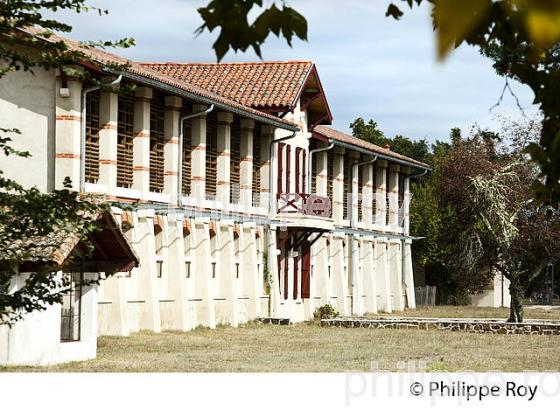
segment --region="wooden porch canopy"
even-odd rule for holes
[[[84,255],[83,268],[85,272],[127,272],[140,265],[140,260],[127,239],[122,232],[111,212],[105,212],[99,215],[97,222],[99,229],[88,236],[89,244],[93,246],[93,250],[89,251],[87,245],[76,235],[61,237],[61,233],[54,233],[44,238],[30,238],[27,244],[18,244],[24,248],[35,249],[28,261],[20,265],[19,272],[33,272],[48,266],[63,266],[74,253]]]

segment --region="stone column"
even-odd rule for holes
[[[362,199],[362,220],[365,229],[372,229],[373,219],[372,199],[373,193],[374,180],[375,176],[373,174],[375,163],[370,164],[363,165],[362,172],[363,186],[361,187]]]
[[[374,242],[370,239],[364,239],[363,244],[363,266],[362,270],[363,282],[363,289],[366,296],[364,302],[364,308],[365,312],[373,313],[377,313],[377,299],[376,276],[376,268],[374,248]]]
[[[280,311],[280,304],[281,300],[278,268],[277,259],[280,253],[277,242],[277,234],[276,228],[269,225],[267,229],[268,240],[267,259],[267,267],[270,285],[270,313],[271,317],[279,317]]]
[[[396,311],[400,311],[404,310],[403,284],[402,255],[401,245],[400,241],[388,241],[389,270],[391,293],[393,296],[393,303],[392,308]]]
[[[215,315],[215,304],[212,283],[212,273],[209,222],[209,218],[198,218],[194,220],[193,244],[192,253],[193,261],[191,267],[191,274],[194,275],[194,296],[197,301],[196,306],[197,324],[211,328],[215,328],[216,324]]]
[[[171,320],[171,329],[179,331],[188,331],[194,327],[189,314],[189,304],[187,290],[185,260],[185,247],[183,231],[183,214],[179,215],[169,214],[169,236],[168,259],[168,292],[170,297],[173,301],[173,312]]]
[[[179,159],[179,142],[180,128],[179,130],[180,109],[182,106],[182,98],[174,96],[166,96],[164,101],[165,105],[164,128],[164,139],[165,143],[164,150],[164,192],[173,198],[178,195]]]
[[[403,241],[404,245],[401,252],[404,252],[403,259],[403,264],[402,268],[403,272],[403,280],[405,288],[407,299],[407,307],[411,309],[416,309],[415,294],[415,288],[414,281],[412,260],[411,253],[411,249],[412,241],[410,240]]]
[[[388,185],[389,211],[389,227],[390,231],[395,232],[398,230],[398,213],[399,211],[398,206],[398,202],[399,176],[400,166],[392,164],[389,168]]]
[[[116,187],[117,181],[117,148],[118,136],[117,132],[118,116],[118,94],[111,92],[102,92],[100,99],[100,120],[99,143],[99,184],[106,185],[108,193],[113,193]]]
[[[233,114],[226,112],[218,112],[218,119],[217,142],[218,155],[217,162],[217,200],[222,202],[223,210],[226,210],[230,203],[230,164],[231,142],[231,124],[233,121]]]
[[[375,248],[374,251],[376,267],[376,282],[377,294],[379,297],[377,306],[378,310],[389,313],[392,313],[392,306],[390,294],[389,268],[388,259],[387,241],[384,239],[377,239],[374,244]]]
[[[206,166],[206,116],[202,115],[192,119],[192,124],[191,128],[192,136],[191,171],[191,196],[194,197],[198,206],[203,206],[206,197],[205,188]],[[194,104],[192,108],[193,112],[200,112],[205,110],[208,108],[203,105],[198,105]]]
[[[260,297],[260,287],[258,283],[257,255],[256,238],[255,234],[256,230],[256,226],[254,222],[248,222],[241,225],[240,246],[240,273],[242,285],[242,292],[244,296],[248,298],[247,303],[247,318],[250,322],[261,315]]]
[[[150,101],[153,94],[152,89],[145,87],[138,87],[135,92],[134,121],[133,163],[133,188],[140,191],[142,199],[149,193],[150,183],[150,105]]]
[[[328,151],[321,151],[313,155],[314,163],[316,176],[316,194],[320,196],[327,196],[328,168]]]
[[[275,128],[264,124],[261,128],[261,136],[260,155],[262,163],[260,170],[260,207],[268,210],[270,201],[270,188],[269,184],[270,172],[270,161],[269,154],[270,144],[274,137]]]
[[[71,179],[72,189],[76,191],[80,189],[81,160],[81,122],[82,84],[79,79],[72,77],[66,77],[66,84],[62,85],[62,77],[57,77],[56,96],[55,102],[56,106],[55,147],[55,188],[60,189],[64,188],[64,181],[67,176]],[[61,96],[60,90],[65,86],[68,90],[68,96]]]
[[[352,293],[352,315],[363,315],[364,311],[363,306],[362,295],[364,294],[362,276],[361,277],[363,263],[362,261],[359,243],[362,239],[357,235],[348,235],[348,240],[350,248],[350,257],[348,269],[351,275]]]
[[[325,234],[312,246],[313,264],[313,281],[315,284],[315,294],[320,298],[316,303],[320,306],[330,303],[330,297],[332,292],[331,287],[331,281],[328,274],[329,257],[328,252],[326,234]]]
[[[404,177],[404,182],[403,205],[403,235],[409,235],[410,231],[410,226],[409,213],[411,197],[410,190],[410,168],[403,168],[400,177]]]
[[[217,316],[222,316],[223,322],[228,323],[233,327],[237,327],[239,323],[239,306],[238,308],[239,299],[238,288],[236,280],[235,261],[234,234],[234,225],[232,220],[219,222],[218,234],[220,237],[221,250],[220,248],[220,263],[222,267],[219,273],[219,294],[226,299],[225,304],[223,308],[223,312],[217,313]]]
[[[344,235],[333,235],[333,239],[331,245],[331,252],[332,262],[331,273],[333,276],[333,296],[336,296],[336,310],[342,315],[350,315],[350,309],[348,301],[348,276],[345,272],[345,248],[343,245]]]
[[[387,165],[387,161],[383,160],[378,160],[377,163],[376,188],[376,193],[375,191],[376,199],[376,214],[375,223],[380,231],[384,231],[386,226],[386,217],[387,213],[386,200],[386,185]]]
[[[343,219],[343,208],[344,186],[344,148],[338,147],[334,148],[333,162],[333,196],[332,200],[333,212],[333,217],[335,225],[342,225]]]
[[[140,210],[138,213],[138,223],[134,226],[137,243],[136,250],[141,259],[138,271],[138,294],[143,301],[140,317],[140,329],[150,330],[159,333],[161,330],[161,325],[159,299],[159,293],[156,287],[156,250],[154,230],[154,210]]]
[[[253,163],[253,142],[254,120],[242,119],[240,123],[241,127],[241,131],[240,152],[241,156],[240,173],[240,202],[244,210],[249,211],[252,206],[252,185]]]
[[[358,219],[358,196],[360,193],[359,181],[359,177],[358,173],[361,171],[360,168],[355,166],[354,163],[359,162],[360,155],[361,154],[355,151],[351,151],[349,156],[351,165],[348,169],[350,170],[351,174],[350,178],[351,186],[351,194],[349,199],[348,197],[348,202],[349,218],[351,222],[351,227],[357,227]]]
[[[111,300],[110,309],[108,317],[105,318],[107,326],[101,332],[101,328],[99,333],[103,335],[114,336],[128,336],[130,332],[128,326],[128,310],[126,294],[126,279],[127,279],[123,273],[118,273],[104,280],[102,287],[106,299]]]

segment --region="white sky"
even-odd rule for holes
[[[435,62],[434,37],[429,18],[429,7],[408,11],[399,23],[384,16],[388,0],[288,0],[288,4],[302,12],[309,22],[309,42],[295,41],[292,49],[284,42],[271,37],[262,50],[264,60],[311,60],[316,63],[334,118],[334,126],[345,132],[356,117],[373,118],[388,137],[399,133],[415,139],[447,139],[451,127],[458,126],[467,132],[474,123],[493,129],[500,129],[496,114],[516,119],[521,116],[512,97],[507,94],[500,107],[488,112],[500,96],[505,81],[494,73],[490,63],[473,48],[463,45],[442,64]],[[109,9],[110,15],[99,17],[94,13],[75,15],[65,14],[61,18],[75,27],[71,37],[80,40],[113,40],[124,37],[134,37],[137,43],[136,47],[115,52],[137,61],[190,62],[215,62],[214,52],[211,46],[218,32],[194,37],[194,31],[202,22],[196,10],[210,0],[92,0],[90,4]],[[513,87],[528,115],[536,113],[531,106],[533,95],[528,87],[513,83]],[[236,55],[230,52],[223,61],[255,61],[259,59],[251,52]]]

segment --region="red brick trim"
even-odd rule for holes
[[[59,121],[81,121],[81,116],[79,115],[56,115],[56,120]]]
[[[63,159],[80,159],[81,157],[81,155],[80,154],[68,153],[56,153],[55,156],[56,158]]]

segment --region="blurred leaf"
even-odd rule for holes
[[[445,0],[435,0],[433,17],[434,25],[437,29],[437,55],[439,59],[443,59],[453,48],[461,44],[470,33],[470,32],[481,20],[490,9],[491,4],[491,0],[471,0],[467,1]]]

